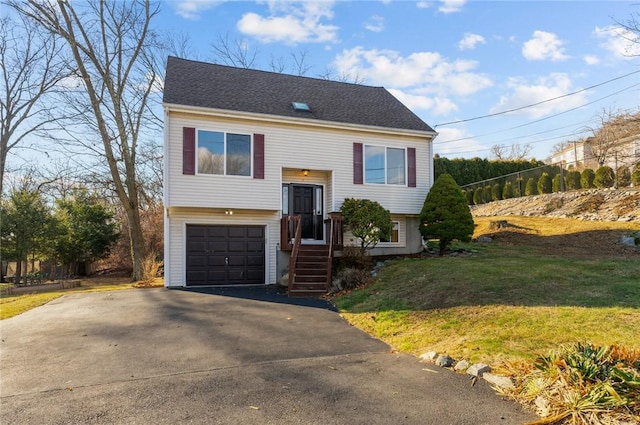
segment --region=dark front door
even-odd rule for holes
[[[289,192],[291,197],[291,204],[290,215],[300,215],[302,224],[301,235],[302,239],[306,239],[323,240],[323,224],[322,201],[323,197],[322,190],[322,186],[312,185],[302,185],[292,184]]]
[[[187,225],[186,280],[187,286],[200,285],[257,284],[265,284],[265,228],[261,226],[246,226],[198,225]]]

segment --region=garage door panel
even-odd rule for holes
[[[264,242],[260,241],[248,241],[246,244],[246,251],[249,252],[264,252]]]
[[[227,251],[227,243],[224,239],[223,241],[212,241],[208,243],[209,252],[212,253],[226,253]]]
[[[235,226],[230,226],[228,229],[228,234],[229,238],[234,238],[245,239],[247,231],[245,227]]]
[[[187,252],[186,277],[188,286],[195,285],[255,284],[265,284],[265,226],[251,226],[187,225]]]
[[[261,266],[264,266],[264,256],[263,256],[250,255],[246,257],[247,261],[247,266],[251,266],[253,268]]]
[[[228,252],[246,252],[246,243],[243,239],[242,241],[229,241],[228,246]]]
[[[264,239],[264,228],[262,227],[248,227],[246,233],[246,237],[249,238]]]

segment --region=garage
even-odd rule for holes
[[[265,226],[227,225],[188,225],[186,227],[186,286],[220,285],[265,284]]]

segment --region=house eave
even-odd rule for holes
[[[439,134],[434,131],[425,131],[399,128],[372,126],[331,121],[321,121],[302,118],[280,116],[280,115],[261,114],[246,112],[221,109],[216,109],[175,104],[163,103],[163,106],[167,115],[172,112],[201,115],[211,117],[220,117],[228,119],[240,119],[271,123],[288,124],[292,124],[309,127],[324,128],[343,130],[359,131],[382,134],[391,134],[427,138],[431,141]]]

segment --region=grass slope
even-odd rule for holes
[[[461,244],[457,246],[473,251],[471,255],[395,260],[381,269],[374,284],[332,300],[348,321],[385,341],[397,349],[418,355],[427,351],[446,353],[456,358],[487,362],[497,366],[512,362],[529,361],[564,343],[587,341],[597,344],[620,344],[633,348],[640,348],[640,255],[615,255],[618,232],[640,229],[638,224],[581,222],[577,220],[517,217],[505,217],[512,226],[494,234],[496,242],[485,244]],[[600,253],[598,245],[577,247],[572,244],[581,235],[596,236],[607,244]],[[476,219],[477,229],[476,236],[490,232],[489,222],[498,218]],[[501,233],[510,236],[500,243]],[[513,243],[522,239],[526,244]]]

